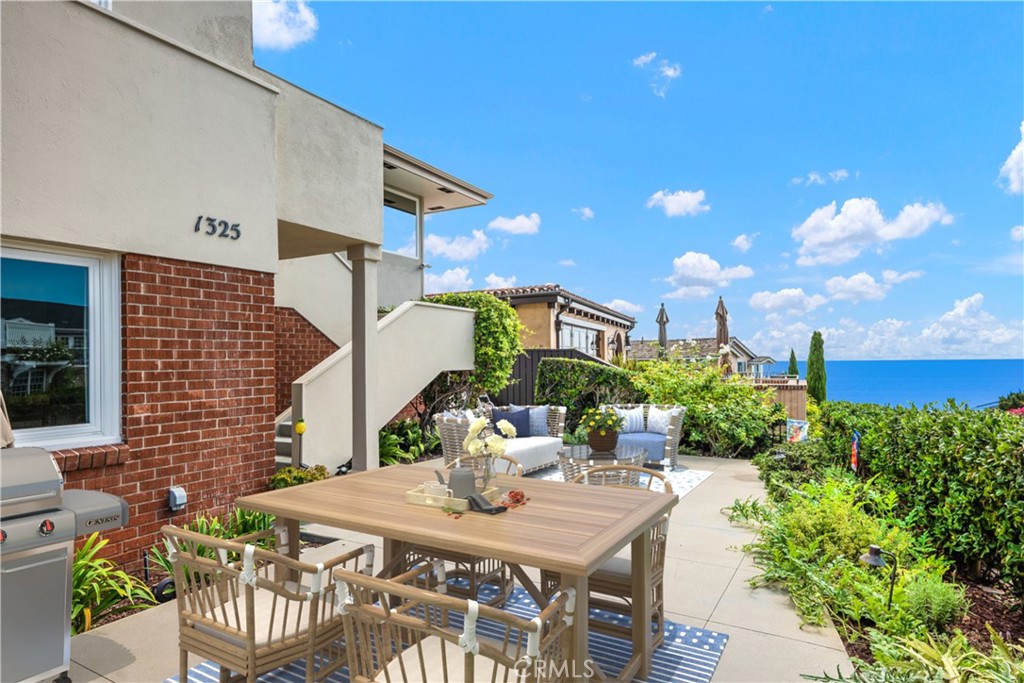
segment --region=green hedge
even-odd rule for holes
[[[899,513],[915,526],[936,549],[963,569],[976,574],[998,570],[1018,594],[1024,594],[1024,418],[996,411],[975,411],[950,401],[943,407],[908,408],[834,402],[826,403],[821,412],[826,447],[834,460],[848,459],[852,430],[861,432],[860,475],[875,478],[874,486],[895,493]]]
[[[639,400],[639,395],[631,381],[631,373],[617,367],[589,361],[559,358],[544,358],[539,362],[535,384],[535,403],[567,406],[566,433],[574,433],[584,410],[606,403],[631,403]]]

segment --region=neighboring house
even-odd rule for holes
[[[123,497],[130,503],[130,527],[108,535],[115,559],[136,569],[164,523],[189,521],[199,511],[223,511],[237,496],[263,490],[275,467],[275,425],[297,410],[309,427],[295,451],[307,462],[337,463],[351,458],[357,469],[377,466],[377,429],[441,370],[469,369],[472,361],[472,311],[406,301],[422,297],[423,218],[431,212],[483,205],[492,195],[385,144],[381,127],[253,66],[251,2],[81,2],[2,2],[2,221],[0,295],[6,326],[21,301],[51,313],[23,315],[36,339],[66,338],[80,354],[85,417],[45,416],[43,427],[15,430],[16,446],[36,445],[52,451],[69,488],[97,488]],[[400,254],[383,251],[385,211],[411,217],[414,243]],[[190,505],[178,514],[167,510],[167,491],[172,484],[186,487]],[[61,307],[79,307],[80,322],[60,320]],[[377,306],[403,304],[378,324]]]
[[[768,377],[770,368],[776,362],[772,357],[756,355],[736,337],[730,337],[728,357],[732,372],[755,378]],[[707,359],[718,360],[720,356],[716,338],[700,338],[668,340],[668,351],[685,359]],[[629,357],[636,360],[649,360],[658,358],[661,352],[661,348],[657,341],[640,340],[639,342],[634,341],[630,348]]]
[[[529,286],[483,290],[509,303],[516,311],[525,329],[521,336],[524,349],[574,349],[608,362],[617,354],[624,354],[628,341],[628,335],[636,323],[634,318],[568,291],[556,284]]]

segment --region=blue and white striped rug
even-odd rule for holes
[[[666,622],[665,643],[654,651],[651,674],[644,681],[651,683],[691,682],[705,683],[710,681],[727,642],[728,634]],[[621,671],[630,656],[629,642],[616,637],[592,632],[589,637],[591,655],[606,674],[615,680],[615,673]],[[262,683],[303,683],[305,679],[305,663],[300,661],[261,676],[258,680]],[[519,616],[529,619],[538,613],[538,608],[525,590],[516,588],[504,608]],[[219,666],[211,662],[204,662],[189,670],[189,683],[217,683],[219,679]],[[590,619],[628,624],[630,620],[601,610],[591,610]],[[328,683],[348,683],[347,667],[329,677]],[[481,619],[477,629],[480,635],[487,636],[489,630],[498,628]],[[451,626],[457,629],[461,626],[461,615],[452,613]],[[178,683],[177,676],[166,679],[165,683]]]
[[[672,484],[673,492],[681,498],[694,489],[712,475],[712,471],[706,471],[690,469],[683,469],[672,471],[655,470],[664,474]],[[527,474],[526,476],[540,479],[556,481],[565,481],[559,466],[552,466]],[[660,482],[655,486],[660,490]]]

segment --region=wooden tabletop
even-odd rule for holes
[[[309,484],[237,498],[237,507],[273,514],[282,518],[313,522],[401,541],[423,544],[585,577],[679,502],[675,494],[575,484],[527,478],[497,477],[499,486],[522,489],[529,499],[527,505],[496,515],[468,512],[457,519],[439,509],[405,503],[404,493],[431,478],[434,472],[424,467],[399,465],[332,478]]]

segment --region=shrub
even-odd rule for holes
[[[314,467],[308,468],[285,467],[277,471],[271,476],[269,484],[271,489],[280,489],[325,479],[331,476],[324,465],[315,465]]]
[[[229,539],[274,528],[275,516],[266,513],[236,509],[222,517],[205,513],[198,513],[193,521],[182,525],[184,529],[216,538]],[[169,575],[173,572],[169,557],[164,552],[166,544],[160,543],[150,547],[150,561]],[[309,473],[322,479],[329,476],[325,467],[320,465],[308,470],[300,470],[296,468],[284,468],[276,474],[289,470],[296,472]],[[301,482],[296,481],[299,477],[289,478],[285,476],[278,480],[278,485],[274,486],[274,479],[271,480],[271,488],[284,488]],[[268,538],[259,542],[262,547],[271,547],[272,543]],[[209,548],[210,558],[214,551]],[[283,483],[290,480],[296,483]],[[308,479],[313,482],[318,479]]]
[[[1012,392],[999,398],[997,408],[998,410],[1005,411],[1016,409],[1024,408],[1024,391],[1018,391],[1016,392]]]
[[[789,359],[787,370],[787,375],[794,377],[798,376],[799,374],[797,359],[795,354],[795,350],[791,348],[791,353]]]
[[[482,393],[495,394],[507,385],[516,359],[522,351],[520,332],[522,325],[514,309],[507,303],[485,292],[457,292],[430,296],[429,302],[472,309],[476,311],[474,326],[474,369],[470,371],[443,372],[421,391],[422,405],[414,404],[421,430],[428,432],[433,415],[446,409],[457,408],[474,401]]]
[[[586,409],[609,403],[631,403],[637,401],[640,397],[631,380],[631,373],[616,367],[590,361],[561,358],[543,358],[538,365],[535,388],[535,401],[539,404],[567,406],[566,433],[574,432],[579,424],[581,416]]]
[[[436,452],[440,447],[440,437],[432,430],[424,431],[416,420],[404,419],[394,421],[385,426],[381,431],[394,435],[398,439],[397,444],[400,450],[408,454],[411,460],[419,459],[426,454]]]
[[[957,564],[961,570],[971,572],[998,572],[1020,594],[1024,594],[1024,419],[998,411],[975,411],[950,401],[943,407],[910,408],[829,402],[823,407],[822,418],[827,448],[835,457],[847,457],[853,428],[861,432],[861,474],[874,477],[876,485],[896,493],[898,513],[909,520],[946,557]]]
[[[903,587],[904,596],[902,604],[909,614],[923,623],[930,632],[943,632],[950,625],[957,622],[966,614],[969,604],[963,587],[944,581],[941,572],[920,572],[911,577]]]
[[[777,501],[783,500],[794,489],[810,481],[821,481],[825,469],[830,465],[843,465],[828,450],[822,441],[785,442],[758,454],[753,461],[759,471],[759,476],[765,483],[770,499]]]
[[[681,443],[693,450],[710,455],[724,457],[749,457],[766,448],[772,441],[772,428],[785,420],[785,409],[773,402],[773,393],[756,390],[749,379],[736,375],[723,379],[721,367],[703,362],[687,362],[672,358],[646,362],[633,379],[634,386],[653,403],[684,405],[688,409],[683,422]]]
[[[117,568],[112,561],[98,556],[99,552],[107,543],[107,539],[99,539],[99,533],[93,533],[75,553],[72,571],[72,634],[78,634],[89,630],[93,623],[105,617],[132,610],[145,608],[155,604],[156,600],[149,588],[140,580]]]

